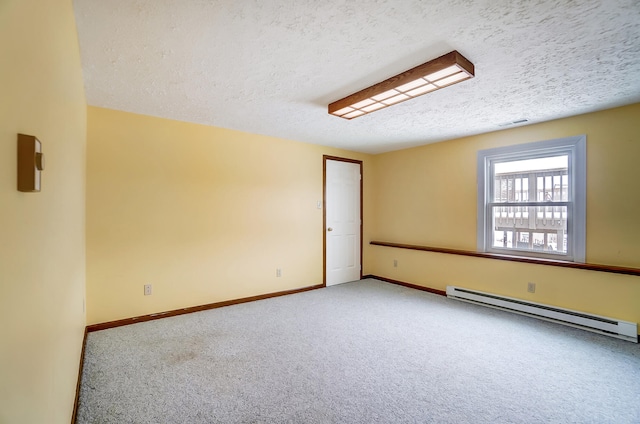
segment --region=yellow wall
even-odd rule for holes
[[[81,345],[85,322],[83,307],[85,287],[85,166],[86,110],[76,30],[71,1],[3,0],[0,4],[0,310],[0,423],[69,423],[74,399]],[[42,141],[46,162],[40,193],[21,193],[16,190],[16,145],[18,132],[37,136]]]
[[[364,160],[365,185],[368,181],[368,156],[292,141],[93,107],[88,107],[87,186],[87,319],[90,324],[232,299],[322,284],[322,210],[317,208],[317,201],[322,200],[322,155],[327,154]],[[143,284],[153,284],[153,295],[143,296]],[[282,268],[282,277],[276,278],[276,268]],[[364,198],[371,199],[365,187]]]
[[[637,185],[640,180],[640,132],[637,126],[640,104],[630,106],[523,127],[449,141],[375,156],[372,163],[376,179],[373,204],[375,219],[369,235],[374,240],[471,250],[476,250],[476,159],[478,150],[494,147],[587,134],[587,262],[640,268],[640,198]],[[640,323],[640,277],[613,274],[414,251],[378,246],[370,246],[367,270],[372,274],[443,290],[449,285],[457,285],[584,311]],[[536,294],[528,294],[526,288],[529,281],[537,283]],[[398,268],[393,267],[393,259],[398,259]]]
[[[373,156],[353,153],[280,139],[92,107],[88,111],[87,272],[88,320],[89,324],[317,284],[322,282],[322,216],[315,203],[322,198],[322,153],[361,159],[365,162],[365,203],[364,272],[441,289],[453,284],[634,321],[640,321],[640,280],[636,277],[369,246],[367,241],[378,240],[476,250],[476,153],[480,149],[583,134],[588,138],[587,262],[639,267],[640,245],[634,238],[640,228],[634,214],[640,205],[633,186],[640,170],[633,162],[640,152],[632,120],[640,111],[640,104],[596,113]],[[153,296],[143,296],[143,284],[153,284]],[[526,283],[537,282],[536,294],[526,293]],[[283,268],[283,277],[275,278],[275,268]],[[393,259],[399,260],[399,268],[393,268]]]

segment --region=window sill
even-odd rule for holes
[[[560,267],[612,273],[629,275],[640,276],[640,269],[606,265],[573,262],[558,260],[535,258],[480,252],[454,249],[414,245],[377,241],[371,241],[370,244],[373,245],[390,247],[431,252],[483,258],[502,260],[525,263]]]

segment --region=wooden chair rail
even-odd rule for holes
[[[457,255],[510,261],[541,265],[596,271],[637,276],[640,276],[640,269],[606,265],[596,264],[582,263],[545,259],[506,255],[454,249],[415,245],[378,241],[370,241],[371,245],[390,247],[405,249]]]

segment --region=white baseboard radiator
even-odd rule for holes
[[[638,343],[637,323],[628,322],[615,319],[581,312],[503,296],[452,286],[446,286],[447,297],[467,302],[507,311],[544,320],[558,323],[617,338]]]

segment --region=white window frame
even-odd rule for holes
[[[477,158],[477,247],[480,252],[494,253],[512,256],[520,256],[585,263],[586,246],[586,134],[564,138],[488,149],[479,151]],[[569,200],[567,204],[567,254],[552,254],[538,251],[522,250],[510,248],[497,248],[492,246],[492,219],[490,199],[493,188],[493,168],[495,163],[508,161],[531,159],[540,157],[561,155],[566,153],[569,157],[568,166],[568,171],[570,183],[569,190]]]

